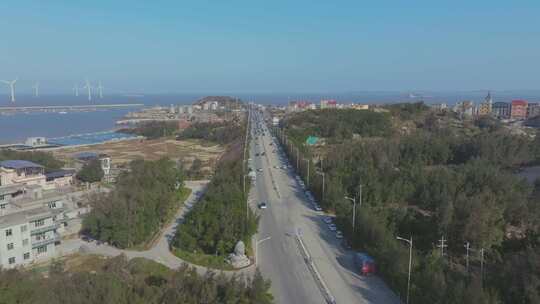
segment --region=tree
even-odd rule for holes
[[[77,178],[82,181],[91,183],[101,181],[104,175],[104,172],[101,166],[101,161],[98,159],[92,159],[84,165],[77,175]]]

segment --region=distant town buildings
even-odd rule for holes
[[[321,109],[332,108],[336,108],[337,106],[337,101],[332,99],[333,100],[321,100],[320,103],[320,107]]]
[[[453,111],[457,113],[462,117],[472,117],[475,113],[474,103],[471,101],[463,101],[456,103],[453,108]]]
[[[527,110],[527,118],[530,118],[535,117],[540,115],[540,107],[539,103],[528,103]]]
[[[527,105],[528,105],[527,101],[523,100],[513,100],[511,103],[510,119],[526,119],[527,117]]]
[[[492,108],[492,115],[497,118],[500,119],[508,119],[510,116],[510,111],[511,107],[510,103],[504,102],[494,102]]]
[[[492,98],[490,93],[488,93],[488,94],[483,102],[479,105],[477,113],[480,116],[492,115],[492,107],[493,103]]]

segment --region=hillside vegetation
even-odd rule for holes
[[[143,259],[134,259],[128,262],[123,255],[105,261],[96,270],[88,271],[66,270],[62,262],[54,262],[49,271],[49,277],[45,278],[37,272],[14,270],[0,270],[0,303],[7,304],[15,303],[22,304],[40,303],[61,304],[160,304],[164,303],[173,304],[196,304],[205,303],[209,304],[234,303],[257,304],[273,304],[273,299],[269,292],[270,284],[257,272],[252,279],[246,280],[240,277],[234,277],[230,278],[210,272],[203,276],[197,274],[195,270],[184,265],[176,270],[170,270],[162,265]]]
[[[349,110],[329,110],[336,112],[310,111],[297,114],[286,121],[286,131],[305,155],[313,159],[312,165],[325,171],[326,193],[322,199],[322,182],[320,175],[310,172],[311,187],[325,208],[336,212],[338,224],[354,248],[367,252],[376,257],[381,274],[398,293],[405,294],[407,281],[408,252],[405,244],[396,240],[396,236],[413,237],[414,249],[411,301],[417,303],[538,303],[540,299],[540,268],[539,231],[540,205],[536,189],[514,174],[516,168],[537,160],[539,141],[525,137],[513,135],[496,123],[485,119],[468,124],[457,120],[450,114],[433,114],[422,104],[388,106],[392,127],[381,128],[380,122],[387,114]],[[356,227],[352,227],[352,204],[344,199],[344,195],[358,197],[362,186],[362,206],[357,210]],[[313,134],[324,137],[325,146],[313,148],[303,146],[304,135]],[[466,270],[464,242],[470,242],[470,267]],[[362,125],[347,116],[369,117],[380,116]],[[441,256],[440,249],[436,247],[442,237],[447,241],[445,255]],[[364,136],[354,139],[340,130],[354,130]],[[484,253],[483,275],[480,268],[481,249]],[[314,117],[320,117],[319,126],[313,126]],[[378,128],[371,128],[373,122]]]

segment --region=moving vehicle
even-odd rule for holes
[[[260,210],[261,209],[267,209],[267,203],[265,202],[260,202],[258,206]]]
[[[376,271],[375,263],[374,259],[365,253],[359,252],[355,253],[354,254],[354,263],[357,268],[358,268],[361,275],[367,275],[374,274]]]

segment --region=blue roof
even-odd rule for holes
[[[55,171],[48,173],[45,174],[45,175],[47,179],[53,179],[67,176],[71,176],[75,174],[75,171],[73,170],[57,170],[59,171]]]
[[[6,168],[14,169],[33,168],[42,168],[44,167],[40,165],[26,160],[7,160],[3,161],[0,161],[0,166]]]
[[[76,154],[75,157],[79,159],[93,158],[97,158],[98,157],[98,153],[94,152],[80,152]]]

